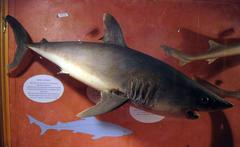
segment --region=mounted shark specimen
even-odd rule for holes
[[[159,60],[128,47],[125,42],[121,29],[117,21],[109,14],[104,14],[103,18],[105,30],[103,39],[103,43],[97,43],[77,41],[61,42],[49,42],[44,39],[40,42],[36,43],[32,42],[28,34],[21,24],[14,18],[10,16],[6,16],[6,20],[10,25],[14,32],[17,45],[17,50],[13,61],[9,67],[12,71],[18,70],[20,65],[27,67],[30,63],[22,63],[27,54],[34,52],[56,64],[60,67],[62,73],[66,73],[89,86],[101,91],[101,100],[95,105],[77,114],[79,118],[93,116],[109,112],[119,107],[129,101],[138,106],[160,114],[175,116],[184,116],[191,119],[195,119],[199,117],[197,111],[209,111],[220,110],[231,107],[232,105],[215,94],[170,66]],[[28,62],[32,61],[29,58]]]
[[[208,51],[208,52],[196,55],[189,55],[182,52],[178,50],[171,47],[165,45],[161,45],[167,55],[174,57],[180,60],[180,65],[182,65],[182,66],[190,62],[200,60],[206,60],[208,63],[209,64],[213,63],[215,60],[221,57],[224,57],[238,55],[240,54],[240,44],[229,46],[222,45],[212,40],[208,40],[210,41],[208,42],[210,47]]]

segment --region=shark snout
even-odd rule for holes
[[[202,111],[216,111],[225,109],[233,107],[233,105],[227,101],[220,97],[216,95],[211,95],[204,97],[200,98],[200,102],[197,104],[199,104],[197,110]]]
[[[221,100],[216,102],[216,106],[220,109],[225,109],[233,107],[233,104],[230,103],[225,100]]]
[[[215,110],[216,109],[220,110],[229,108],[233,107],[233,104],[232,104],[227,101],[223,99],[218,99],[214,102],[213,106]]]

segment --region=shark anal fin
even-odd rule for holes
[[[209,64],[213,63],[217,58],[212,58],[210,59],[206,59],[206,60],[208,63]]]
[[[105,32],[103,39],[103,40],[105,43],[118,45],[124,47],[126,46],[122,32],[120,26],[116,20],[113,16],[107,13],[105,13],[103,17],[104,26]]]
[[[212,40],[209,40],[208,43],[210,47],[209,46],[209,51],[216,50],[219,48],[223,47],[225,45],[223,45]]]
[[[84,118],[84,117],[88,117],[98,115],[109,112],[120,106],[125,103],[128,99],[113,92],[107,91],[109,92],[102,91],[101,94],[101,99],[96,105],[89,108],[83,111],[78,114],[77,113],[77,117]]]

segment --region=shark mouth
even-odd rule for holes
[[[199,110],[195,109],[190,109],[192,110],[187,110],[186,113],[186,117],[189,119],[197,119],[201,116],[200,115],[197,111]]]

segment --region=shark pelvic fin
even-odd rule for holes
[[[105,43],[118,45],[124,47],[126,46],[122,32],[120,26],[116,20],[113,16],[107,13],[105,13],[103,17],[104,26],[105,32],[103,39],[103,40]]]
[[[210,40],[208,41],[209,47],[210,45],[209,51],[214,50],[218,48],[223,47],[223,45],[212,40]]]
[[[108,91],[109,92],[102,91],[101,94],[101,99],[96,105],[89,108],[83,111],[78,114],[77,113],[77,117],[84,118],[84,117],[88,117],[98,115],[109,112],[117,108],[125,103],[128,99],[114,92]]]

